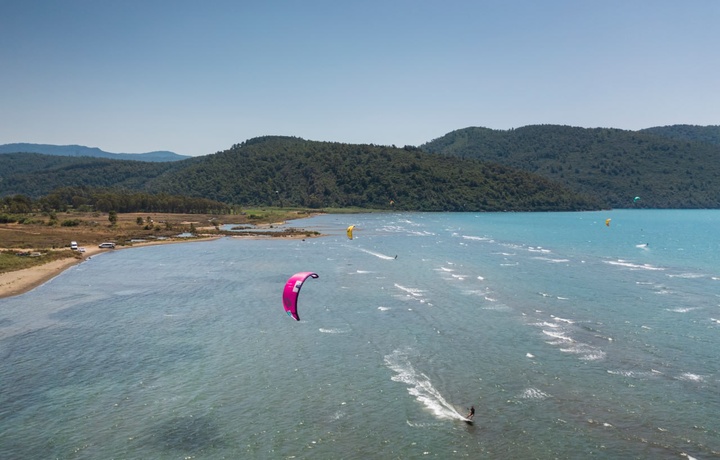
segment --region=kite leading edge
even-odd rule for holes
[[[317,278],[320,276],[315,273],[311,272],[299,272],[288,279],[283,291],[283,306],[288,315],[298,321],[300,320],[297,310],[297,303],[301,287],[307,278]]]

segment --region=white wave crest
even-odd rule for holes
[[[683,273],[679,274],[668,274],[667,276],[670,278],[691,279],[703,278],[705,275],[697,273]]]
[[[582,354],[582,355],[579,360],[588,361],[595,361],[604,360],[606,356],[606,354],[603,350],[596,349],[596,350]]]
[[[617,375],[627,377],[633,377],[637,374],[636,373],[635,371],[631,371],[619,370],[615,371],[611,370],[607,370],[607,374],[608,373],[612,375]]]
[[[585,361],[596,361],[605,359],[606,353],[599,349],[586,344],[579,343],[571,347],[559,349],[563,352],[567,353],[579,355],[579,359]]]
[[[348,333],[349,329],[329,328],[319,328],[320,333],[333,334],[341,334]]]
[[[469,240],[479,241],[492,242],[493,240],[489,238],[485,237],[481,237],[473,236],[463,235],[462,238]]]
[[[482,308],[483,310],[492,311],[496,311],[500,312],[511,311],[510,307],[504,304],[489,304],[491,305],[483,306]]]
[[[666,311],[678,313],[686,313],[695,310],[699,309],[699,307],[678,307],[676,308],[670,308],[666,309]]]
[[[608,374],[631,378],[636,378],[640,379],[652,377],[662,373],[653,370],[649,371],[644,371],[622,370],[607,370]]]
[[[691,373],[686,372],[677,377],[678,380],[694,382],[704,382],[705,378],[702,376],[697,374]]]
[[[541,327],[558,328],[562,327],[559,324],[555,323],[550,323],[543,321],[544,322],[532,323],[531,324],[531,325]]]
[[[547,257],[535,257],[532,259],[538,260],[545,261],[549,263],[566,263],[570,261],[569,259],[555,259]]]
[[[470,289],[468,290],[464,290],[463,289],[462,294],[466,295],[479,296],[485,296],[487,292],[487,290],[476,290]]]
[[[415,288],[411,288],[400,285],[396,283],[395,282],[394,286],[410,295],[414,296],[415,297],[423,297],[425,291],[421,289]]]
[[[540,247],[534,248],[536,247],[528,247],[528,251],[530,252],[547,253],[551,253],[551,251],[547,249]]]
[[[542,330],[543,334],[547,335],[553,338],[553,339],[570,342],[574,342],[572,338],[568,337],[562,333],[554,331]]]
[[[630,262],[622,259],[618,259],[617,261],[603,261],[608,264],[629,268],[632,270],[640,270],[663,271],[665,268],[656,267],[649,264],[642,264],[642,265]]]
[[[535,388],[527,388],[518,396],[522,399],[530,399],[541,400],[546,399],[550,397],[547,393]]]

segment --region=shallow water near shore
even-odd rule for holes
[[[720,457],[720,353],[720,211],[617,210],[591,213],[505,213],[324,215],[291,223],[329,236],[302,240],[224,238],[220,240],[138,248],[96,255],[25,295],[0,300],[0,458],[210,458],[654,458]],[[299,271],[315,271],[321,277],[305,282],[300,297],[300,323],[283,312],[280,294],[287,278]],[[472,403],[477,410],[472,427],[460,419]],[[354,223],[356,239],[348,240],[344,229]]]

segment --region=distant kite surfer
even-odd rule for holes
[[[467,416],[466,415],[466,419],[471,420],[473,419],[475,412],[474,406],[471,406],[471,407]]]

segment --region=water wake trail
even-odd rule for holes
[[[385,365],[397,374],[390,378],[394,381],[406,384],[409,395],[410,394],[436,417],[440,419],[465,419],[451,404],[447,402],[443,396],[433,385],[429,377],[423,373],[415,369],[406,353],[400,350],[397,350],[384,357]]]
[[[398,256],[391,256],[376,252],[365,249],[359,248],[357,249],[361,251],[379,258],[381,259],[388,260],[392,260],[396,258]]]

